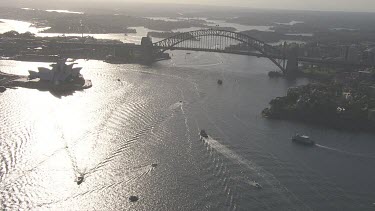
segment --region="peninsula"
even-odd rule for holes
[[[0,72],[0,86],[7,88],[15,88],[20,87],[39,90],[44,91],[51,91],[61,93],[69,93],[80,90],[91,88],[92,86],[91,80],[85,80],[80,73],[81,68],[72,68],[77,63],[66,64],[66,59],[61,59],[55,64],[51,64],[52,69],[41,67],[38,68],[38,72],[29,70],[30,76],[23,76],[11,74]]]
[[[331,82],[325,82],[315,83],[289,89],[286,96],[273,99],[270,103],[270,107],[263,110],[262,113],[264,117],[272,119],[285,119],[294,120],[322,125],[338,129],[342,129],[354,131],[362,131],[375,132],[375,70],[371,70],[361,71],[353,73],[344,73],[337,75]]]

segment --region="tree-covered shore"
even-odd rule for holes
[[[330,82],[310,84],[289,89],[286,96],[273,99],[270,103],[270,107],[263,110],[262,113],[264,117],[272,119],[285,119],[301,121],[339,129],[375,132],[375,90],[373,78],[369,78],[364,81],[357,78],[353,79],[348,79],[341,81],[334,80]]]

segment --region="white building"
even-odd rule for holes
[[[80,77],[80,73],[81,67],[75,68],[72,67],[77,63],[73,63],[68,65],[66,63],[66,59],[60,59],[56,64],[52,64],[52,69],[41,67],[38,68],[39,72],[31,71],[29,71],[30,75],[29,74],[29,79],[33,79],[38,78],[41,80],[45,81],[49,81],[55,84],[59,84],[65,82],[67,82],[71,80],[76,79]]]

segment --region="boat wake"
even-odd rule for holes
[[[182,104],[183,106],[183,101],[180,101],[176,103],[171,105],[169,108],[170,110],[174,110],[181,109]]]
[[[258,182],[254,181],[246,181],[247,185],[248,183],[249,185],[259,189],[263,188],[262,187]]]
[[[242,157],[216,140],[209,136],[207,138],[201,137],[204,142],[221,154],[232,161],[236,163],[245,167],[252,172],[253,172],[254,178],[259,178],[259,184],[257,180],[243,177],[244,182],[254,187],[259,188],[264,188],[273,192],[277,194],[279,199],[283,199],[286,203],[290,205],[290,210],[298,210],[305,209],[310,210],[310,208],[284,186],[281,183],[276,177],[259,166],[252,162]]]
[[[47,202],[37,204],[32,207],[38,208],[45,207],[49,207],[53,205],[63,203],[71,200],[78,199],[87,195],[89,195],[95,193],[102,193],[100,192],[111,190],[116,187],[123,185],[129,184],[130,182],[139,181],[144,177],[151,173],[156,167],[153,163],[152,165],[148,165],[136,167],[135,166],[134,170],[138,169],[140,171],[137,171],[131,176],[124,180],[120,180],[114,183],[107,184],[103,185],[100,185],[92,189],[87,189],[84,191],[75,194],[58,200]]]
[[[342,150],[335,148],[330,147],[318,144],[315,144],[315,146],[326,150],[334,151],[339,153],[348,155],[353,156],[365,158],[375,159],[375,156],[358,153],[355,153]]]

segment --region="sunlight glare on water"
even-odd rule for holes
[[[133,64],[113,65],[98,61],[77,61],[85,78],[93,81],[93,87],[67,96],[59,96],[50,92],[26,89],[9,89],[0,95],[1,119],[0,137],[1,141],[0,148],[2,155],[1,181],[2,207],[13,210],[170,210],[256,210],[352,210],[355,206],[363,210],[369,210],[370,199],[373,195],[372,188],[363,177],[354,184],[349,182],[352,174],[341,163],[352,163],[356,170],[375,176],[370,167],[373,163],[372,157],[357,156],[360,152],[373,147],[373,136],[360,134],[344,135],[340,132],[283,121],[271,121],[261,118],[260,112],[272,98],[285,94],[288,87],[304,84],[309,82],[303,79],[294,81],[276,80],[267,78],[267,71],[277,68],[269,61],[258,58],[194,52],[190,54],[174,51],[172,60],[157,63],[152,67]],[[364,147],[357,148],[355,154],[344,154],[337,150],[333,152],[321,147],[311,149],[301,148],[290,144],[290,136],[296,130],[311,134],[320,144],[334,149],[338,142],[349,142],[353,138]],[[9,73],[27,75],[27,70],[35,70],[40,66],[49,67],[48,63],[0,61],[0,70]],[[198,132],[204,128],[214,140],[204,142],[199,139]],[[131,195],[139,196],[139,201],[135,203],[128,201]],[[78,186],[77,176],[83,176],[83,182]],[[334,179],[337,171],[342,171],[340,179]],[[318,156],[328,161],[324,163],[315,160]],[[341,152],[355,152],[341,146]],[[223,80],[223,86],[216,85],[218,78]],[[263,189],[254,188],[255,183],[262,185]]]

